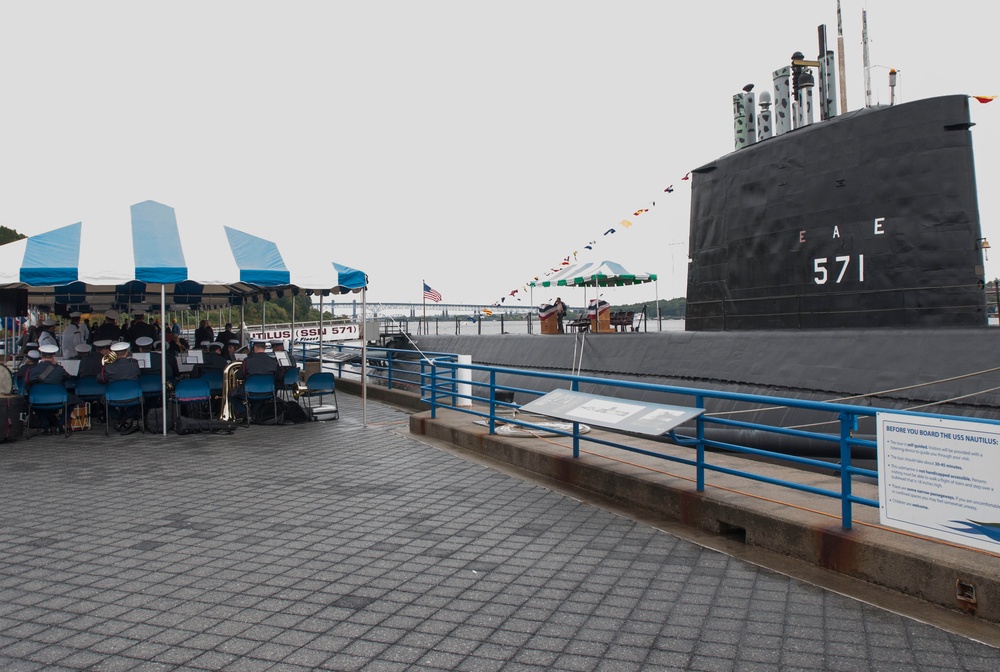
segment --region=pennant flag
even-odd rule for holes
[[[442,297],[440,293],[433,289],[425,282],[423,284],[423,293],[424,299],[430,300],[434,302],[442,302]]]
[[[481,311],[487,316],[491,316],[493,315],[493,311],[488,308],[485,308]]]
[[[587,245],[586,245],[584,249],[591,250],[593,249],[593,246],[589,244]]]
[[[674,189],[673,185],[671,183],[666,189],[665,187],[664,192],[669,193],[673,193]]]
[[[606,236],[610,234],[614,234],[615,233],[615,229],[613,228],[609,228],[604,234],[604,236]]]
[[[619,225],[625,228],[629,228],[632,226],[632,222],[631,222],[627,220],[622,220]]]
[[[684,181],[686,181],[690,179],[690,172],[689,172],[681,179]]]
[[[515,289],[516,290],[512,290],[509,294],[509,296],[514,296],[517,294],[519,290]]]
[[[993,101],[998,96],[972,96],[979,102],[985,104]]]
[[[469,322],[476,323],[476,319],[474,316],[470,316],[467,318]]]

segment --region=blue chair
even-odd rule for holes
[[[100,403],[102,406],[106,388],[105,384],[98,381],[96,377],[92,376],[78,378],[76,384],[76,396],[83,402],[91,403],[93,417],[93,408]]]
[[[310,408],[312,407],[312,398],[319,397],[319,404],[322,405],[324,396],[332,395],[334,399],[334,406],[337,410],[335,414],[335,419],[339,419],[339,407],[336,396],[335,383],[335,378],[333,373],[327,372],[316,372],[309,376],[306,382],[307,391],[303,395],[308,401]]]
[[[141,373],[139,381],[143,396],[146,401],[154,401],[160,398],[163,390],[160,372],[158,371],[151,373]]]
[[[221,399],[223,390],[223,371],[219,369],[201,368],[198,374],[198,379],[208,382],[212,398]],[[217,408],[221,408],[222,405],[221,400]]]
[[[99,382],[96,377],[92,376],[77,378],[76,389],[76,395],[81,401],[95,403],[103,400],[106,388],[105,384]]]
[[[273,376],[269,374],[255,374],[246,377],[243,387],[244,391],[244,398],[246,410],[246,422],[249,427],[253,406],[259,407],[261,403],[269,399],[271,400],[274,407],[274,418],[278,417],[276,392],[275,387],[275,380]],[[250,402],[257,402],[255,405]]]
[[[295,367],[285,369],[283,375],[280,390],[284,393],[284,397],[287,401],[290,399],[293,391],[296,387],[299,381],[299,369]]]
[[[106,435],[108,434],[111,421],[110,409],[115,408],[124,413],[129,409],[138,407],[139,411],[138,421],[141,427],[144,415],[144,398],[141,384],[136,380],[120,380],[107,383],[104,400],[106,423]]]
[[[69,436],[66,427],[68,416],[68,392],[63,384],[36,383],[31,385],[28,394],[27,417],[29,421],[33,412],[44,411],[48,412],[62,410],[61,422],[64,435]],[[26,440],[31,438],[31,434],[26,432]]]
[[[205,417],[209,416],[211,409],[211,399],[212,395],[209,382],[203,378],[179,379],[174,389],[174,400],[177,418],[181,415],[182,404],[190,405],[197,404],[205,409]]]
[[[26,393],[23,379],[15,376],[13,380],[13,387],[14,393],[25,397]]]

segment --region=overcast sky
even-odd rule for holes
[[[8,2],[0,8],[0,224],[30,235],[79,221],[127,221],[129,205],[149,198],[175,207],[178,220],[235,227],[257,235],[325,248],[331,260],[367,271],[372,301],[420,301],[424,279],[450,303],[493,303],[504,297],[530,302],[522,286],[596,241],[592,255],[660,276],[659,284],[612,291],[613,304],[684,295],[690,202],[685,173],[732,150],[732,96],[748,83],[770,90],[771,74],[797,50],[814,59],[817,52],[816,26],[826,23],[832,50],[836,49],[836,0],[773,4],[766,13],[744,2],[412,1],[379,2]],[[864,106],[860,12],[867,7],[874,101],[888,103],[888,68],[899,69],[898,101],[949,94],[1000,95],[992,14],[983,1],[842,0],[849,108]],[[1000,195],[992,187],[1000,174],[1000,102],[971,105],[983,235],[997,242],[986,276],[1000,275]],[[555,297],[541,288],[531,297],[536,304]]]

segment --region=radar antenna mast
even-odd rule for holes
[[[848,112],[847,99],[847,95],[844,40],[842,22],[841,5],[840,0],[837,0],[837,20],[838,42],[838,66],[840,83],[840,106],[843,113]]]
[[[870,107],[872,103],[871,98],[870,64],[869,53],[869,46],[866,10],[862,10],[863,38],[863,59],[865,95],[865,106]]]

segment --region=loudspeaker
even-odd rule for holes
[[[24,288],[16,289],[0,289],[0,316],[9,317],[17,317],[26,316],[28,312],[28,290]]]

